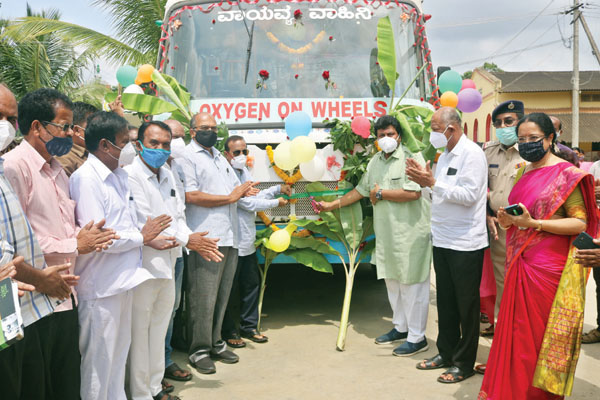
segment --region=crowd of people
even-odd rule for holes
[[[177,365],[171,358],[174,315],[181,302],[183,274],[187,277],[189,362],[200,374],[216,373],[216,362],[237,363],[240,357],[229,348],[245,347],[245,339],[264,344],[269,339],[257,330],[260,275],[254,244],[256,212],[286,205],[292,188],[283,184],[260,191],[246,166],[248,148],[242,136],[229,136],[223,153],[217,150],[217,121],[210,113],[197,113],[190,121],[191,142],[186,145],[184,127],[177,120],[143,122],[139,128],[131,127],[118,110],[106,112],[72,100],[54,89],[41,89],[27,94],[18,102],[7,87],[0,84],[0,146],[5,152],[0,160],[0,278],[11,277],[18,284],[25,337],[0,352],[0,374],[6,399],[177,399],[168,380],[192,380],[191,372]],[[406,358],[430,348],[425,333],[428,316],[431,261],[435,271],[438,321],[437,354],[415,365],[420,370],[445,369],[436,380],[442,383],[458,383],[478,372],[485,373],[479,399],[509,399],[559,398],[571,391],[580,343],[600,342],[600,330],[594,329],[582,337],[586,266],[600,266],[600,250],[575,250],[572,239],[582,232],[598,237],[598,191],[593,175],[600,165],[591,166],[590,174],[577,167],[579,158],[573,150],[556,145],[561,122],[542,113],[524,114],[524,103],[513,99],[497,106],[492,115],[498,141],[479,146],[463,134],[460,113],[447,106],[436,111],[431,120],[430,144],[443,151],[434,165],[403,145],[404,131],[396,118],[386,115],[377,120],[373,128],[381,151],[371,159],[359,184],[338,200],[316,204],[321,211],[336,210],[368,197],[372,205],[377,246],[373,257],[379,279],[384,279],[392,312],[393,329],[374,339],[377,345],[401,342],[391,353]],[[480,333],[480,285],[485,257],[491,260],[497,293],[495,311],[489,319],[490,326]],[[475,366],[479,334],[495,336],[487,364]],[[14,140],[17,128],[24,138],[16,147]],[[600,281],[599,267],[593,276]]]

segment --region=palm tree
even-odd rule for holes
[[[137,65],[146,63],[153,64],[157,61],[159,39],[161,35],[161,30],[154,21],[163,20],[166,0],[94,0],[91,4],[106,10],[111,16],[111,23],[115,33],[115,38],[79,25],[44,16],[37,16],[29,15],[11,22],[5,29],[5,33],[1,36],[8,35],[28,40],[51,34],[66,40],[78,49],[95,54],[118,65],[129,64]]]

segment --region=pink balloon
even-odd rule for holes
[[[481,106],[482,102],[482,97],[478,90],[471,88],[466,89],[462,90],[458,93],[458,103],[457,108],[461,111],[467,113],[473,112],[477,110]]]
[[[371,125],[369,119],[363,116],[358,116],[353,119],[351,123],[351,128],[354,133],[364,138],[368,138],[370,135]]]
[[[461,91],[468,88],[476,89],[476,86],[473,80],[469,79],[463,79],[462,84]]]

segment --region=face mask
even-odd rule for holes
[[[243,169],[246,165],[247,160],[247,156],[242,154],[241,155],[234,157],[231,162],[232,167],[239,170]]]
[[[430,133],[430,137],[429,139],[431,144],[434,148],[438,149],[446,147],[448,143],[448,139],[446,138],[445,133],[448,127],[446,127],[446,128],[443,132],[439,132],[433,131]]]
[[[391,153],[396,150],[398,144],[397,140],[387,136],[380,139],[378,139],[378,144],[384,153]]]
[[[0,150],[4,150],[14,139],[16,131],[13,125],[9,122],[5,120],[0,120]]]
[[[197,130],[195,136],[195,140],[201,145],[209,148],[214,146],[217,140],[217,133],[211,130],[201,131],[203,130]]]
[[[507,127],[503,128],[496,128],[496,135],[501,144],[506,146],[510,146],[514,145],[517,141],[518,137],[517,138],[516,127]]]
[[[135,148],[131,142],[128,142],[121,150],[120,155],[118,161],[120,167],[126,166],[131,164],[136,156],[136,152]]]
[[[50,155],[59,157],[69,153],[73,145],[72,137],[57,137],[53,135],[44,127],[45,131],[53,138],[46,142],[40,138],[45,145],[46,149]]]
[[[543,139],[536,142],[519,143],[518,147],[520,156],[525,160],[529,162],[536,162],[540,160],[544,157],[548,150],[544,148]]]
[[[158,169],[166,162],[169,157],[171,153],[169,150],[157,149],[147,148],[143,145],[141,141],[138,140],[138,142],[142,148],[140,155],[143,159],[150,167]]]
[[[176,138],[171,141],[171,156],[176,159],[177,158],[181,158],[184,156],[185,148],[185,142],[183,138]]]

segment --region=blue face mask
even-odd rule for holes
[[[516,127],[512,127],[496,128],[496,135],[501,144],[508,146],[512,146],[516,143],[518,138],[516,131]]]
[[[153,168],[158,169],[165,163],[169,157],[171,153],[170,151],[161,149],[156,149],[146,148],[142,143],[142,142],[138,140],[139,143],[142,148],[142,150],[139,154],[147,164]]]
[[[53,138],[47,142],[40,138],[45,145],[46,149],[50,155],[59,157],[69,153],[73,145],[72,137],[58,137],[51,134],[44,126],[45,131]]]

